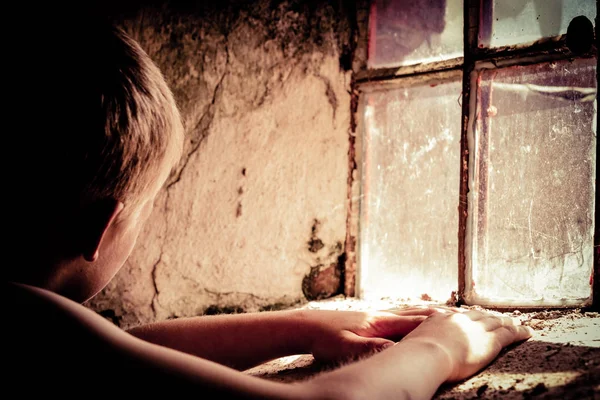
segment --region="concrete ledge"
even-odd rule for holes
[[[535,332],[533,337],[528,341],[504,350],[495,361],[477,375],[455,385],[442,386],[433,399],[570,399],[575,400],[600,398],[600,314],[575,310],[543,311],[524,313],[517,312],[505,313],[490,311],[491,313],[519,318],[523,324],[531,326]],[[298,355],[278,359],[246,371],[248,374],[266,379],[287,382],[299,381],[310,378],[335,367],[319,364],[309,355]],[[302,308],[350,310],[368,310],[392,308],[400,305],[387,302],[370,302],[353,299],[340,298],[331,300],[308,303]]]

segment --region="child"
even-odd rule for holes
[[[349,399],[431,398],[441,383],[457,381],[470,376],[492,361],[506,345],[529,338],[532,332],[508,318],[498,318],[479,311],[438,308],[411,308],[396,312],[367,312],[298,310],[184,318],[140,326],[125,332],[81,304],[102,289],[127,260],[158,192],[181,155],[183,131],[175,101],[158,69],[135,41],[120,30],[86,20],[75,28],[49,20],[38,39],[46,44],[36,51],[22,44],[13,49],[14,114],[8,116],[21,122],[25,133],[19,132],[29,169],[17,172],[14,192],[22,196],[11,214],[19,219],[8,228],[16,244],[8,250],[19,257],[4,268],[3,292],[7,297],[4,328],[5,340],[4,365],[9,372],[4,382],[22,396],[34,394],[86,397],[113,394],[188,393],[232,398]],[[318,361],[336,361],[367,354],[371,355],[303,382],[285,384],[253,377],[239,371],[277,357],[311,352]]]

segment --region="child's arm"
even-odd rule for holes
[[[134,328],[128,332],[144,340],[208,359],[231,367],[242,370],[275,358],[295,354],[312,354],[320,361],[336,361],[378,351],[386,344],[393,344],[392,340],[399,340],[414,329],[429,315],[442,309],[420,307],[416,307],[393,312],[365,312],[308,310],[297,310],[183,318],[155,323]]]
[[[443,382],[457,382],[474,374],[493,361],[503,348],[511,344],[528,339],[533,334],[531,329],[508,317],[496,317],[480,311],[437,313],[426,319],[423,323],[394,346],[365,360],[317,377],[308,383],[333,391],[329,398],[344,398],[342,391],[349,390],[355,394],[353,398],[384,399],[430,399]],[[337,381],[339,385],[332,384]]]
[[[92,311],[79,304],[50,292],[29,287],[33,300],[14,304],[20,308],[14,316],[18,316],[31,307],[40,311],[36,316],[21,317],[10,342],[8,383],[19,386],[20,390],[69,394],[75,388],[85,390],[76,392],[79,398],[83,393],[96,394],[114,390],[108,383],[118,382],[119,392],[136,394],[183,393],[209,398],[213,397],[271,399],[430,399],[442,382],[459,380],[473,374],[493,360],[504,346],[528,338],[531,334],[527,327],[517,326],[512,320],[494,317],[478,311],[434,313],[397,344],[373,356],[318,376],[310,380],[291,384],[275,382],[251,376],[216,363],[139,339],[121,330]],[[27,372],[14,376],[15,371]]]
[[[430,399],[442,383],[459,381],[477,372],[491,362],[505,346],[531,337],[531,330],[508,318],[499,318],[479,311],[457,312],[436,313],[429,317],[402,340],[393,346],[368,358],[320,375],[310,380],[293,384],[281,384],[252,377],[194,357],[189,358],[189,368],[177,356],[172,360],[173,364],[182,374],[190,374],[193,380],[201,377],[200,382],[216,393],[227,393],[237,398],[323,399],[367,399],[371,400],[384,399]],[[163,351],[168,354],[168,350],[158,346],[157,357]],[[161,359],[160,363],[169,364],[172,362]]]

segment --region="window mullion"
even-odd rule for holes
[[[477,38],[479,26],[480,0],[465,0],[464,15],[465,26],[464,27],[464,52],[463,75],[462,104],[462,119],[460,149],[460,179],[458,215],[458,298],[459,303],[463,303],[465,290],[467,267],[466,268],[467,240],[468,201],[469,183],[469,155],[468,139],[471,85],[470,80],[471,73],[474,69],[475,57],[475,52],[477,48]]]

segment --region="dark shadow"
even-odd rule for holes
[[[563,343],[555,343],[535,341],[529,341],[507,347],[501,353],[492,363],[477,374],[459,383],[442,385],[433,399],[528,399],[532,398],[585,400],[594,398],[594,394],[598,396],[598,382],[600,382],[600,347],[580,346]],[[265,379],[283,382],[296,382],[306,380],[318,374],[336,369],[346,363],[326,364],[313,360],[312,356],[306,355],[287,365],[272,363],[252,375]],[[578,376],[562,385],[556,385],[540,377],[538,383],[523,385],[527,389],[518,389],[519,384],[529,375],[566,372],[571,371],[579,372]],[[452,391],[457,386],[471,378],[475,379],[472,389],[461,391]],[[502,388],[494,384],[495,378],[502,380]]]
[[[489,366],[479,373],[486,376],[478,377],[480,384],[474,383],[473,388],[465,391],[451,392],[460,383],[452,385],[442,385],[434,398],[443,399],[455,398],[458,393],[461,399],[481,398],[486,399],[536,398],[557,399],[591,399],[595,389],[598,396],[598,384],[600,380],[600,347],[580,346],[567,343],[555,343],[535,341],[528,341],[504,349],[497,359]],[[518,384],[529,375],[567,372],[571,371],[580,373],[576,378],[561,385],[553,385],[542,378],[535,386],[522,390],[517,389]],[[502,380],[502,388],[498,389],[491,387],[495,376]]]
[[[500,399],[504,400],[519,399],[547,399],[578,400],[597,399],[599,395],[598,389],[594,389],[600,380],[600,372],[597,370],[584,372],[575,379],[563,385],[557,386],[548,386],[544,382],[540,382],[532,388],[521,391],[511,387],[504,389],[492,389],[486,384],[470,390],[466,391],[460,393],[460,399]],[[433,399],[458,399],[455,395],[448,397],[444,397],[442,392]]]
[[[374,0],[371,9],[371,30],[369,42],[370,61],[376,65],[398,63],[406,58],[424,43],[430,43],[431,35],[441,34],[445,29],[446,0],[401,1],[385,0]]]

